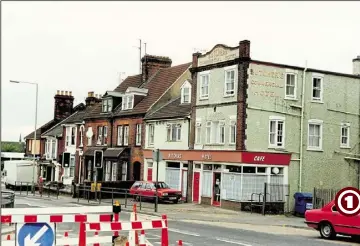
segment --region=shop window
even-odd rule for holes
[[[176,162],[167,162],[167,167],[170,168],[180,168],[180,163]]]
[[[257,167],[257,173],[265,174],[266,172],[266,167]]]
[[[202,196],[207,197],[211,197],[212,189],[212,184],[213,174],[212,172],[204,171],[202,177],[202,193],[201,191]]]
[[[112,162],[112,170],[111,181],[117,181],[117,175],[118,177],[117,173],[118,174],[117,162]]]
[[[242,173],[242,167],[240,166],[227,165],[226,168],[227,170],[228,168],[229,172],[236,173]]]
[[[106,161],[105,172],[105,181],[110,181],[111,169],[111,161]]]
[[[195,164],[195,168],[197,169],[201,169],[201,164]]]
[[[244,166],[243,169],[243,173],[256,173],[256,167],[254,167]]]
[[[127,177],[127,162],[123,162],[122,165],[122,181],[126,181]]]
[[[215,164],[214,166],[214,170],[221,170],[222,165]]]
[[[203,169],[206,170],[212,170],[212,165],[210,164],[204,164]]]
[[[188,164],[183,164],[183,168],[188,168]]]
[[[153,162],[148,162],[148,168],[153,168]]]

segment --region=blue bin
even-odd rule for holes
[[[306,210],[312,209],[313,205],[312,203],[313,197],[311,193],[302,192],[298,192],[294,194],[295,204],[295,214],[297,214],[304,215]]]

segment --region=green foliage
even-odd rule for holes
[[[23,153],[25,148],[25,144],[24,143],[14,142],[2,142],[1,145],[1,151],[4,152],[16,152]]]

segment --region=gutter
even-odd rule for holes
[[[188,149],[190,149],[190,145],[191,131],[191,118],[192,117],[188,116],[186,118],[188,122]]]
[[[303,155],[303,142],[304,122],[304,114],[305,94],[306,89],[305,91],[306,83],[305,85],[306,80],[307,64],[307,60],[305,63],[305,67],[303,72],[302,91],[301,105],[300,132],[300,141],[299,164],[299,186],[298,188],[300,193],[302,190],[302,175]]]

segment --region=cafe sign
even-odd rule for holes
[[[219,46],[215,48],[211,51],[211,52],[203,57],[199,57],[198,62],[198,66],[203,66],[218,63],[222,62],[236,59],[239,55],[239,50],[237,49],[233,49],[226,48],[223,46]]]

